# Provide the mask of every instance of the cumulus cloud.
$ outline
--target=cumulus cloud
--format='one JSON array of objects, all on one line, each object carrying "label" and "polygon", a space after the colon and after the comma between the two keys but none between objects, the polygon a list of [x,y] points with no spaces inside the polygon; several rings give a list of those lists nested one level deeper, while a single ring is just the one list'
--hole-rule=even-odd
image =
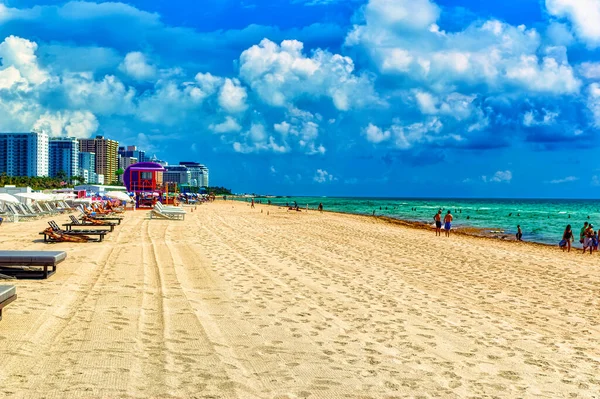
[{"label": "cumulus cloud", "polygon": [[592,83],[588,88],[587,105],[588,109],[592,112],[593,116],[594,123],[593,123],[595,127],[600,127],[600,84],[596,83]]},{"label": "cumulus cloud", "polygon": [[226,116],[225,121],[221,122],[223,123],[209,125],[209,129],[216,133],[238,132],[242,130],[242,126],[231,116]]},{"label": "cumulus cloud", "polygon": [[226,111],[234,113],[243,112],[247,107],[246,101],[247,95],[246,89],[241,86],[240,82],[236,79],[225,79],[225,82],[221,88],[219,95],[219,103]]},{"label": "cumulus cloud", "polygon": [[233,148],[235,152],[247,154],[249,153],[268,152],[278,153],[282,154],[290,151],[289,146],[285,143],[278,143],[274,137],[268,133],[264,125],[260,123],[253,123],[248,131],[244,132],[243,137],[244,141],[235,141],[233,144]]},{"label": "cumulus cloud", "polygon": [[60,136],[65,136],[81,138],[88,138],[98,130],[99,124],[95,116],[90,111],[66,111],[53,113],[45,112],[34,124],[34,129],[38,129],[44,131],[50,135],[55,137]]},{"label": "cumulus cloud", "polygon": [[380,143],[387,140],[392,136],[389,130],[383,131],[381,128],[370,123],[364,131],[366,136],[367,141],[376,144]]},{"label": "cumulus cloud", "polygon": [[527,127],[538,126],[547,126],[555,123],[556,119],[560,114],[557,112],[552,112],[545,109],[541,109],[543,114],[540,119],[538,116],[538,112],[534,110],[529,111],[524,114],[523,119],[523,125]]},{"label": "cumulus cloud", "polygon": [[244,51],[240,57],[240,77],[267,103],[274,106],[288,106],[301,97],[316,98],[325,97],[331,99],[337,110],[346,111],[352,108],[365,106],[376,100],[372,79],[367,75],[354,73],[354,64],[351,58],[335,54],[319,49],[315,50],[310,58],[303,54],[303,43],[295,40],[285,40],[279,45],[265,38],[260,43]]},{"label": "cumulus cloud", "polygon": [[505,171],[497,171],[494,175],[490,177],[486,176],[482,176],[482,180],[487,183],[487,182],[494,183],[510,183],[512,179],[512,173],[509,169]]},{"label": "cumulus cloud", "polygon": [[364,50],[384,75],[405,75],[411,79],[403,81],[415,87],[427,86],[438,89],[460,83],[465,87],[487,86],[490,91],[529,91],[541,93],[575,93],[580,89],[580,83],[564,56],[564,52],[558,56],[556,52],[542,56],[538,54],[542,44],[539,33],[534,29],[528,29],[524,26],[515,26],[495,20],[477,21],[461,31],[447,33],[440,30],[436,23],[440,13],[439,8],[430,0],[369,0],[362,15],[362,23],[355,25],[346,38],[346,45]]},{"label": "cumulus cloud", "polygon": [[579,38],[592,48],[596,48],[600,43],[600,1],[596,0],[546,0],[545,3],[549,14],[561,18],[567,19],[572,25],[575,32]]},{"label": "cumulus cloud", "polygon": [[326,183],[332,182],[337,180],[338,179],[325,170],[321,169],[317,169],[317,170],[313,178],[313,182],[314,181],[321,184]]},{"label": "cumulus cloud", "polygon": [[156,68],[148,63],[144,54],[136,51],[137,52],[131,52],[126,55],[124,60],[120,66],[120,69],[128,75],[136,79],[141,80],[145,80],[150,79],[155,76],[156,72]]}]

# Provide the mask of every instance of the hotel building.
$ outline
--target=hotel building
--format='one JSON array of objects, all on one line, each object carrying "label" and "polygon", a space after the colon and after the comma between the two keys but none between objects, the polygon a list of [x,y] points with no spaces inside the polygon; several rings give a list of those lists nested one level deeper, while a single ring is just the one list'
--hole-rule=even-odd
[{"label": "hotel building", "polygon": [[72,137],[53,137],[49,139],[49,175],[52,177],[56,177],[59,172],[64,172],[67,178],[79,175],[79,144],[77,139]]},{"label": "hotel building", "polygon": [[88,139],[79,139],[79,150],[82,152],[91,152],[95,153],[95,162],[96,174],[104,176],[104,181],[109,184],[115,182],[117,179],[115,173],[118,167],[118,142],[113,140],[107,139],[102,136],[96,136],[96,138]]},{"label": "hotel building", "polygon": [[0,173],[5,173],[10,176],[28,176],[32,177],[37,176],[49,176],[48,134],[41,132],[32,132],[30,133],[0,133]]}]

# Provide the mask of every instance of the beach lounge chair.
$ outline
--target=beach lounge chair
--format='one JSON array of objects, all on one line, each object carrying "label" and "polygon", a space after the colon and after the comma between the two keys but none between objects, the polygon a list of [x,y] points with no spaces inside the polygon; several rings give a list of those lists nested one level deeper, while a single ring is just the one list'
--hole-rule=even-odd
[{"label": "beach lounge chair", "polygon": [[[90,236],[98,236],[97,241],[103,241],[104,237],[109,231],[104,229],[100,230],[76,230],[65,231],[61,229],[55,221],[48,221],[50,228],[39,233],[40,235],[44,235],[44,242],[59,242],[63,241],[78,242],[84,242],[91,241]],[[81,240],[76,239],[81,237]]]},{"label": "beach lounge chair", "polygon": [[156,208],[151,210],[149,214],[151,220],[152,219],[157,218],[161,219],[176,220],[184,220],[185,216],[185,213],[168,213],[162,212]]},{"label": "beach lounge chair", "polygon": [[115,214],[98,214],[92,211],[87,210],[81,206],[77,208],[81,213],[82,214],[81,219],[82,219],[86,216],[93,219],[107,221],[117,221],[118,224],[120,224],[124,217],[123,216],[119,216]]},{"label": "beach lounge chair", "polygon": [[186,211],[181,208],[175,207],[167,207],[163,205],[159,202],[157,202],[154,207],[151,211],[149,215],[150,215],[150,219],[155,218],[159,218],[173,220],[184,220]]},{"label": "beach lounge chair", "polygon": [[[0,273],[17,277],[40,278],[46,278],[56,272],[57,265],[65,259],[67,255],[65,251],[0,251]],[[25,270],[23,266],[27,267]]]},{"label": "beach lounge chair", "polygon": [[104,221],[92,219],[84,217],[81,221],[77,219],[74,215],[70,215],[71,222],[62,225],[67,228],[67,231],[71,231],[73,227],[88,227],[92,226],[99,227],[108,227],[111,229],[106,231],[113,232],[114,228],[117,223],[112,223],[108,221]]},{"label": "beach lounge chair", "polygon": [[39,215],[35,215],[29,214],[24,211],[19,209],[16,205],[17,204],[6,204],[7,207],[14,216],[16,216],[16,220],[25,219],[23,220],[28,220],[35,219],[39,217]]},{"label": "beach lounge chair", "polygon": [[0,285],[0,320],[2,320],[2,314],[3,308],[15,300],[16,300],[17,296],[16,291],[16,287],[11,285]]}]

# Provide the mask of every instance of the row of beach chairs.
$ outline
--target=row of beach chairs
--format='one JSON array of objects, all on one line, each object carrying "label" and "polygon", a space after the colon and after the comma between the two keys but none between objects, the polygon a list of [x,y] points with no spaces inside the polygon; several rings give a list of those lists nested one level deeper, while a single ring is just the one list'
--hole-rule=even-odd
[{"label": "row of beach chairs", "polygon": [[103,241],[105,237],[108,233],[113,232],[116,225],[120,224],[122,217],[118,216],[105,217],[99,219],[83,214],[81,221],[71,214],[69,222],[62,225],[67,229],[63,229],[53,220],[48,222],[49,227],[38,234],[44,235],[44,242],[88,242],[95,241],[99,242]]},{"label": "row of beach chairs", "polygon": [[6,220],[15,222],[20,221],[35,220],[50,215],[54,215],[71,212],[75,209],[70,207],[63,201],[57,201],[55,202],[36,202],[30,205],[21,203],[17,204],[5,203],[3,206],[2,212],[0,212],[0,216]]},{"label": "row of beach chairs", "polygon": [[[79,242],[102,241],[107,234],[114,231],[115,227],[121,223],[123,216],[117,211],[107,211],[103,210],[101,214],[80,207],[81,219],[70,214],[68,223],[64,223],[62,229],[54,220],[48,221],[49,227],[39,234],[44,236],[44,242]],[[47,278],[56,272],[57,264],[65,260],[67,255],[64,251],[0,251],[0,278],[14,278],[18,277],[37,278]],[[59,202],[55,204],[49,203],[35,203],[30,206],[22,204],[5,204],[3,215],[14,215],[18,218],[33,218],[67,212],[75,210]],[[0,320],[2,320],[2,312],[5,307],[17,299],[16,287],[12,285],[0,285]]]}]

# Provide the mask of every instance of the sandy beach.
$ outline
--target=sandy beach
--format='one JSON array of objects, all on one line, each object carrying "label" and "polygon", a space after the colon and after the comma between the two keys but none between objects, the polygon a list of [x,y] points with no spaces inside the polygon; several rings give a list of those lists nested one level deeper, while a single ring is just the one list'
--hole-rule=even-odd
[{"label": "sandy beach", "polygon": [[[7,307],[0,325],[0,398],[395,398],[414,397],[427,398],[600,398],[600,254],[563,253],[557,248],[464,236],[436,237],[432,232],[409,228],[366,217],[314,212],[289,212],[282,208],[259,205],[253,210],[247,203],[218,201],[189,211],[185,221],[148,220],[146,211],[127,212],[125,221],[101,243],[45,245],[38,235],[49,219],[1,226],[2,249],[66,250],[69,257],[48,280],[1,281],[17,286],[18,300]],[[66,215],[54,218],[65,223]]]}]

